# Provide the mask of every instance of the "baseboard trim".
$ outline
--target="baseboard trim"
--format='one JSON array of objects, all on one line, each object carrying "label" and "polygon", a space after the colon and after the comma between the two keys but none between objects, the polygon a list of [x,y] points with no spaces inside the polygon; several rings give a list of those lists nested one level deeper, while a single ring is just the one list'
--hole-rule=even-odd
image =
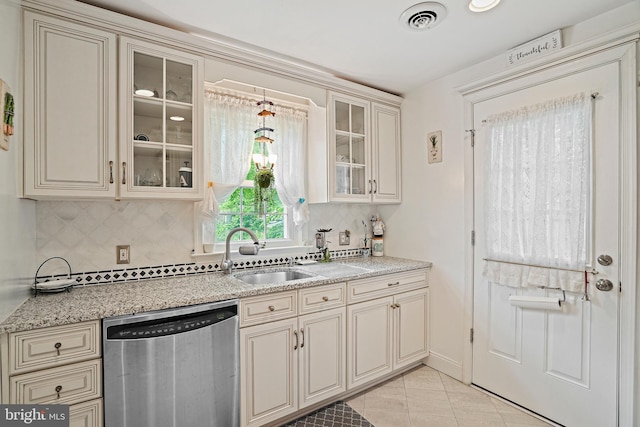
[{"label": "baseboard trim", "polygon": [[432,351],[430,351],[430,355],[425,359],[425,364],[430,367],[447,375],[459,381],[462,381],[463,373],[462,364],[454,360],[442,355]]}]

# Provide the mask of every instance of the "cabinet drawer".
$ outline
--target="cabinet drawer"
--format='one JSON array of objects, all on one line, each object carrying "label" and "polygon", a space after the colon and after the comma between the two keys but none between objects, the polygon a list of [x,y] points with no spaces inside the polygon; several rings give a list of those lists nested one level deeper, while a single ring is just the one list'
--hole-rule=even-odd
[{"label": "cabinet drawer", "polygon": [[354,303],[394,294],[427,286],[427,275],[428,273],[426,269],[391,274],[364,279],[360,279],[349,282],[348,287],[348,303]]},{"label": "cabinet drawer", "polygon": [[279,293],[241,299],[240,302],[240,327],[293,317],[297,315],[297,291],[288,291]]},{"label": "cabinet drawer", "polygon": [[97,359],[14,376],[10,377],[10,402],[16,404],[74,404],[101,397],[101,360]]},{"label": "cabinet drawer", "polygon": [[345,283],[336,284],[304,289],[299,289],[299,313],[304,314],[327,309],[344,306],[346,303],[346,294],[345,296],[346,287]]},{"label": "cabinet drawer", "polygon": [[103,406],[102,399],[95,399],[90,401],[77,404],[70,406],[70,418],[69,427],[102,427],[103,423],[102,421],[103,417]]},{"label": "cabinet drawer", "polygon": [[48,368],[95,358],[100,356],[100,328],[99,321],[94,321],[77,324],[46,328],[10,334],[10,371],[11,375],[39,369]]}]

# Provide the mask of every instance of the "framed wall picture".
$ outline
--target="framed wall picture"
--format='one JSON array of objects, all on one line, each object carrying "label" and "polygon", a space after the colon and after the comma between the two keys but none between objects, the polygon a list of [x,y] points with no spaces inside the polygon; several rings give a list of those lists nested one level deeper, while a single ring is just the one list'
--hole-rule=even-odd
[{"label": "framed wall picture", "polygon": [[2,130],[0,134],[0,148],[9,151],[9,138],[14,132],[14,123],[15,105],[14,98],[11,92],[11,90],[7,83],[0,79],[0,117],[2,117]]},{"label": "framed wall picture", "polygon": [[427,147],[428,163],[438,163],[442,162],[442,131],[436,131],[428,134],[427,137]]}]

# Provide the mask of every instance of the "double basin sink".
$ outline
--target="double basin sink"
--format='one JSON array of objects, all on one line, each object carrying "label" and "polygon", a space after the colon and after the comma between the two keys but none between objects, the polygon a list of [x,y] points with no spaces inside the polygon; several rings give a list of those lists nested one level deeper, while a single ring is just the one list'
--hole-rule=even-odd
[{"label": "double basin sink", "polygon": [[259,270],[247,272],[235,273],[234,277],[246,283],[258,285],[272,284],[276,284],[316,277],[321,279],[343,277],[366,273],[370,271],[369,269],[340,263],[319,263],[317,264],[284,268],[278,268],[275,270]]}]

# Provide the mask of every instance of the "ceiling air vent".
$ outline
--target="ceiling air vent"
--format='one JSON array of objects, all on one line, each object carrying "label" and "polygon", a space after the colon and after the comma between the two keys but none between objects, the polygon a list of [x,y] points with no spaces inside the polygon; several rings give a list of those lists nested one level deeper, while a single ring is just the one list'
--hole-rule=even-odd
[{"label": "ceiling air vent", "polygon": [[412,30],[419,31],[432,28],[439,24],[446,16],[446,9],[442,4],[434,2],[424,2],[413,6],[404,11],[400,17],[400,22],[408,28]]}]

